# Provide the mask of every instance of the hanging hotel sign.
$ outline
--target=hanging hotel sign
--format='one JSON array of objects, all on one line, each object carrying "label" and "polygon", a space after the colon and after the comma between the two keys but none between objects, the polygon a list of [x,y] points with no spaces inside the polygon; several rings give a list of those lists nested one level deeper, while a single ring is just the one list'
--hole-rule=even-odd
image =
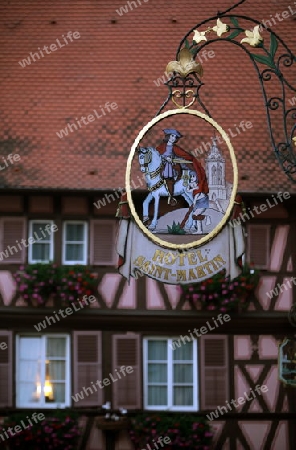
[{"label": "hanging hotel sign", "polygon": [[[211,117],[196,110],[183,108],[164,112],[153,119],[141,130],[132,147],[128,160],[126,174],[126,195],[121,203],[118,215],[121,219],[117,247],[117,251],[120,257],[119,272],[128,279],[143,274],[168,284],[182,284],[199,282],[224,269],[231,278],[235,277],[241,272],[236,260],[244,253],[244,241],[241,226],[229,223],[235,202],[238,177],[236,160],[234,150],[227,134]],[[217,134],[221,144],[217,145]]]}]

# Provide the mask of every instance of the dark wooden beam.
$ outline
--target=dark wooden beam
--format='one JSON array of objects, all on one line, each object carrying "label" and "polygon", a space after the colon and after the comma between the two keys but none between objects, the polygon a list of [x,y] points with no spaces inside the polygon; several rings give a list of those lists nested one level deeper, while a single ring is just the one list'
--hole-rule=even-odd
[{"label": "dark wooden beam", "polygon": [[75,312],[63,318],[58,313],[59,309],[45,308],[17,307],[0,307],[0,314],[2,327],[8,329],[36,332],[35,325],[46,320],[46,316],[55,318],[56,314],[60,319],[49,325],[46,321],[46,328],[40,331],[53,332],[71,330],[85,330],[136,331],[145,333],[182,334],[187,334],[195,329],[199,332],[201,327],[206,327],[209,333],[218,334],[265,334],[292,335],[296,333],[296,329],[289,324],[287,312],[252,312],[231,314],[231,320],[216,327],[213,318],[218,325],[217,314],[198,311],[155,311],[111,310],[87,309]]}]

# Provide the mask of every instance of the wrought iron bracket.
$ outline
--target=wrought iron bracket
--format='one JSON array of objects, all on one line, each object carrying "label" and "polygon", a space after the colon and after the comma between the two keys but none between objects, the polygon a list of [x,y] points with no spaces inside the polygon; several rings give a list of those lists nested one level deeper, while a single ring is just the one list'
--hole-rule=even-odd
[{"label": "wrought iron bracket", "polygon": [[[161,113],[171,100],[178,108],[189,108],[195,101],[211,117],[210,113],[200,96],[200,90],[204,84],[199,77],[202,68],[196,69],[197,65],[196,61],[200,53],[208,46],[218,41],[224,41],[225,45],[231,44],[240,48],[249,58],[257,74],[263,97],[263,102],[266,112],[267,122],[272,148],[282,169],[291,181],[296,182],[296,106],[289,105],[289,98],[296,93],[296,89],[289,80],[291,69],[296,64],[296,58],[285,42],[267,26],[259,21],[248,16],[228,14],[235,8],[247,0],[241,0],[237,4],[223,12],[219,12],[214,16],[195,25],[182,39],[177,50],[176,60],[167,66],[167,74],[169,66],[174,68],[166,84],[169,91],[168,96],[157,113]],[[277,91],[277,95],[268,95],[269,81]],[[192,67],[189,73],[185,72],[184,66]],[[182,62],[185,54],[188,59]],[[264,38],[259,34],[264,32]]]}]

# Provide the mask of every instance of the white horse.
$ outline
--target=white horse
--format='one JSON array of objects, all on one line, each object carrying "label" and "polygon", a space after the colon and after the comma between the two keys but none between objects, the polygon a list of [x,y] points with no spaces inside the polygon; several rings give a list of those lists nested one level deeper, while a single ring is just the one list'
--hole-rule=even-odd
[{"label": "white horse", "polygon": [[[147,223],[149,220],[149,204],[154,198],[154,213],[152,221],[148,228],[153,231],[157,226],[159,206],[160,197],[169,197],[169,192],[166,186],[165,181],[162,176],[163,164],[162,158],[158,151],[153,147],[149,147],[145,148],[141,147],[137,149],[138,153],[138,158],[141,172],[145,174],[145,179],[147,184],[147,188],[150,192],[143,202],[143,224]],[[184,179],[182,178],[174,182],[174,190],[173,195],[176,196],[181,195],[186,201],[190,207],[193,203],[193,197],[192,192],[188,192],[184,183]],[[197,231],[194,227],[194,223],[192,217],[192,212],[191,212],[185,224],[185,230],[188,231],[192,228],[192,232],[197,233],[202,233],[201,221],[196,221]]]}]

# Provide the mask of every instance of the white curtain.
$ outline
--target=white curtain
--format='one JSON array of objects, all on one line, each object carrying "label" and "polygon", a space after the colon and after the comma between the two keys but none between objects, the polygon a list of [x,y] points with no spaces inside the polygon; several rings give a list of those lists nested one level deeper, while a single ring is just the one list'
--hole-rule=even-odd
[{"label": "white curtain", "polygon": [[[173,406],[193,406],[193,342],[187,343],[173,350],[169,344],[168,340],[148,340],[148,359],[147,363],[148,381],[148,405],[155,406],[168,406],[169,396],[169,392],[171,393]],[[168,385],[169,372],[172,379],[172,386]]]}]

